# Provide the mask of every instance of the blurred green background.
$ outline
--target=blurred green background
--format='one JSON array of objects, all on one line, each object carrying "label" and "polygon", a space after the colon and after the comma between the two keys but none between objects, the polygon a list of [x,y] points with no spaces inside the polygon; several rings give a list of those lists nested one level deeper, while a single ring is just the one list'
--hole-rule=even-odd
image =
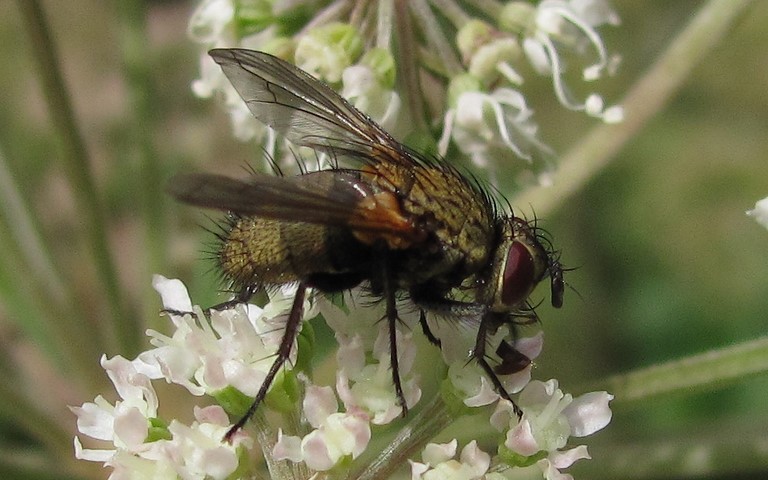
[{"label": "blurred green background", "polygon": [[[558,378],[565,389],[577,392],[607,376],[763,336],[768,328],[768,231],[743,214],[768,192],[768,2],[758,1],[713,52],[695,69],[681,91],[589,185],[541,220],[563,253],[570,287],[563,310],[540,307],[547,344],[534,375],[539,379]],[[147,3],[146,50],[126,45],[126,39],[134,39],[122,18],[133,3],[74,0],[43,2],[106,216],[109,245],[127,310],[144,328],[162,325],[157,314],[160,304],[148,286],[152,272],[184,279],[198,304],[217,303],[215,278],[199,252],[210,237],[198,227],[206,218],[163,197],[155,205],[142,205],[147,189],[159,188],[175,172],[191,169],[235,173],[259,155],[257,148],[233,140],[228,120],[217,104],[195,98],[188,87],[198,74],[198,50],[185,36],[186,23],[197,2],[159,1]],[[98,365],[99,343],[87,341],[109,312],[83,233],[83,220],[65,176],[32,52],[16,3],[4,1],[0,21],[0,151],[61,276],[63,291],[76,307],[79,338],[95,346],[88,381],[68,382],[65,358],[53,359],[40,343],[35,319],[54,315],[44,306],[52,292],[27,284],[35,269],[11,247],[18,233],[13,217],[1,218],[0,365],[7,393],[29,399],[29,406],[62,431],[68,443],[51,446],[33,426],[36,418],[31,412],[22,422],[8,398],[0,402],[0,471],[7,478],[79,478],[106,476],[101,466],[72,461],[71,437],[75,432],[75,418],[66,408],[111,391]],[[572,468],[575,478],[764,478],[768,473],[768,376],[762,375],[723,388],[616,409],[613,424],[588,442],[594,460]],[[620,28],[603,30],[609,47],[624,57],[619,74],[599,89],[616,102],[704,2],[630,1],[612,1],[624,22]],[[563,153],[594,124],[558,106],[546,80],[530,88],[541,93],[535,107],[546,141]],[[142,99],[136,97],[125,72],[149,79],[152,91],[144,121],[136,120]],[[156,161],[154,176],[139,175],[142,156],[149,152]],[[146,211],[154,210],[156,224],[148,235]],[[131,357],[137,352],[106,351]]]}]

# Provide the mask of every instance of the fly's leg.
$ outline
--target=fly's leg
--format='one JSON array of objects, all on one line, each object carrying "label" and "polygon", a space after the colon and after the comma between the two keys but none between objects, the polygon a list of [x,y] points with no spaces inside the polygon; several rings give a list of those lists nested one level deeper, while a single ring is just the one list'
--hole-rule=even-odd
[{"label": "fly's leg", "polygon": [[288,317],[282,339],[276,353],[276,357],[265,378],[253,402],[245,414],[229,429],[224,438],[228,442],[230,442],[234,434],[243,427],[254,414],[266,395],[277,374],[288,358],[289,358],[292,346],[297,337],[302,318],[303,310],[303,305],[307,286],[300,282],[296,292],[291,310]]},{"label": "fly's leg", "polygon": [[[447,319],[477,325],[477,333],[472,358],[476,360],[501,396],[512,403],[514,412],[518,417],[522,417],[522,411],[510,396],[497,376],[511,374],[522,370],[530,364],[530,359],[516,349],[514,345],[503,339],[496,351],[502,362],[494,368],[488,362],[486,353],[489,334],[493,334],[500,326],[505,324],[509,325],[513,339],[516,335],[514,328],[516,324],[507,314],[499,314],[489,311],[486,305],[470,302],[463,302],[434,296],[425,290],[411,290],[411,297],[420,308],[434,313]],[[426,333],[428,339],[432,332]],[[426,322],[425,319],[422,328]]]},{"label": "fly's leg", "polygon": [[403,418],[407,415],[408,407],[404,395],[399,372],[399,364],[397,350],[396,328],[399,319],[397,313],[395,291],[389,271],[385,266],[382,281],[383,293],[386,304],[386,317],[387,321],[390,350],[390,363],[392,371],[392,378],[397,398],[398,404],[401,406]]},{"label": "fly's leg", "polygon": [[[210,311],[222,311],[232,309],[238,304],[247,303],[253,296],[259,288],[259,286],[255,284],[249,284],[242,288],[232,299],[207,308],[204,311],[206,317],[210,317]],[[160,310],[160,314],[179,316],[190,315],[194,318],[197,318],[197,314],[192,311],[183,311],[175,309],[167,309],[165,308]]]},{"label": "fly's leg", "polygon": [[441,343],[440,339],[435,336],[432,332],[427,322],[426,314],[423,308],[420,312],[419,322],[423,333],[430,343],[440,348],[441,347]]},{"label": "fly's leg", "polygon": [[487,312],[482,318],[478,330],[474,349],[472,355],[484,371],[493,384],[498,393],[512,404],[513,410],[517,417],[521,418],[523,413],[519,406],[513,401],[496,374],[499,368],[503,372],[509,368],[508,362],[511,355],[508,350],[505,356],[504,351],[508,349],[524,357],[524,355],[520,353],[505,341],[502,341],[497,351],[502,357],[502,364],[498,366],[496,371],[488,362],[486,356],[487,337],[490,329],[495,329],[498,325],[497,320],[492,312]]}]

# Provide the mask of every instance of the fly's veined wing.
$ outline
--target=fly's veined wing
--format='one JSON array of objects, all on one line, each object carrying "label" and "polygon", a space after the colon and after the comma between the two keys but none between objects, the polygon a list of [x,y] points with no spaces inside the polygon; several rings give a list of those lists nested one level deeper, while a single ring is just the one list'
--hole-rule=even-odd
[{"label": "fly's veined wing", "polygon": [[[410,239],[418,235],[413,224],[404,220],[398,213],[390,210],[386,204],[377,203],[374,194],[366,184],[360,182],[355,173],[336,170],[327,170],[291,177],[276,177],[265,175],[252,176],[246,182],[220,175],[195,173],[174,175],[167,188],[168,192],[182,202],[197,206],[280,220],[346,227],[359,231],[399,238]],[[361,203],[367,201],[366,208],[360,208]]]},{"label": "fly's veined wing", "polygon": [[404,148],[380,127],[326,85],[295,66],[278,58],[262,52],[240,49],[214,49],[208,53],[216,61],[256,118],[271,127],[297,145],[305,146],[332,154],[348,155],[364,161],[379,161],[383,155],[389,161],[404,162],[407,157],[401,154]]}]

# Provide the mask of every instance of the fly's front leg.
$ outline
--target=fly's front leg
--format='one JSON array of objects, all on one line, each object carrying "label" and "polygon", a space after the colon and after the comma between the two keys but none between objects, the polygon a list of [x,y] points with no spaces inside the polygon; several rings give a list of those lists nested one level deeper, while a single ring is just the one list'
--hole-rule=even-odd
[{"label": "fly's front leg", "polygon": [[[489,330],[497,328],[498,324],[493,312],[487,312],[480,322],[476,338],[475,346],[472,355],[492,382],[496,390],[500,395],[511,403],[514,411],[518,418],[522,417],[523,413],[519,406],[511,398],[498,377],[497,372],[504,374],[510,367],[511,358],[514,357],[514,361],[520,364],[520,356],[527,358],[507,342],[503,339],[497,351],[502,358],[502,363],[495,369],[488,363],[486,352]],[[516,370],[520,372],[526,365]],[[518,354],[513,356],[511,352]]]},{"label": "fly's front leg", "polygon": [[[423,294],[427,289],[411,291],[411,296],[415,303],[423,310],[429,311],[449,321],[460,323],[470,324],[478,328],[472,353],[472,358],[477,361],[500,395],[512,403],[515,414],[521,417],[523,413],[518,406],[510,397],[498,376],[516,373],[526,368],[531,362],[529,358],[515,348],[513,344],[503,339],[495,351],[501,361],[495,368],[488,362],[487,348],[489,335],[493,335],[502,324],[510,327],[513,340],[516,336],[515,327],[516,323],[511,319],[509,314],[504,314],[492,312],[483,304],[471,302],[462,302],[445,298],[436,298],[428,294]],[[434,337],[428,326],[425,335]],[[426,323],[426,319],[422,319],[422,329]]]}]

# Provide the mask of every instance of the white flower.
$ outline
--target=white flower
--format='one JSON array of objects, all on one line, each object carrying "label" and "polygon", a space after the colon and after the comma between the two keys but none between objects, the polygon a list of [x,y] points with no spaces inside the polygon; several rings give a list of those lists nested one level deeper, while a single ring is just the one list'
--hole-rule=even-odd
[{"label": "white flower", "polygon": [[343,89],[341,94],[356,107],[368,115],[387,131],[392,132],[397,125],[397,117],[400,107],[400,99],[397,93],[381,84],[370,67],[362,65],[354,65],[345,69],[342,76]]},{"label": "white flower", "polygon": [[768,197],[763,199],[756,202],[754,209],[746,211],[746,215],[753,217],[758,223],[768,229]]},{"label": "white flower", "polygon": [[343,71],[353,63],[362,50],[362,39],[357,31],[351,24],[337,23],[330,23],[310,30],[299,38],[294,55],[295,63],[299,68],[328,83],[334,84],[341,81]]},{"label": "white flower", "polygon": [[563,79],[567,53],[571,51],[576,54],[582,54],[587,46],[591,46],[597,54],[597,61],[585,67],[582,72],[584,81],[593,81],[601,77],[604,73],[613,74],[619,61],[617,56],[609,57],[606,48],[595,27],[605,24],[618,25],[620,21],[618,16],[604,0],[544,0],[536,7],[535,14],[528,16],[527,10],[534,7],[521,8],[518,1],[510,3],[506,9],[510,18],[502,20],[511,26],[515,25],[511,18],[520,16],[521,10],[525,10],[526,26],[521,32],[525,37],[523,41],[523,49],[531,64],[541,75],[552,75],[555,92],[561,104],[572,110],[583,111],[608,123],[620,122],[623,118],[623,110],[618,105],[603,109],[603,99],[595,93],[590,93],[582,103],[574,99]]},{"label": "white flower", "polygon": [[167,455],[176,461],[174,467],[177,474],[182,478],[199,479],[203,480],[208,478],[225,479],[237,469],[239,462],[237,451],[239,446],[250,447],[250,439],[241,432],[237,433],[230,442],[221,441],[230,426],[227,415],[220,406],[210,406],[203,408],[195,407],[194,412],[196,421],[190,426],[185,425],[175,420],[171,422],[168,429],[173,436],[172,440],[164,442]]},{"label": "white flower", "polygon": [[272,453],[276,460],[288,459],[294,462],[303,462],[311,469],[317,471],[328,471],[346,457],[357,458],[366,448],[371,438],[371,433],[368,416],[360,410],[354,410],[343,413],[338,412],[338,404],[332,388],[309,385],[306,389],[303,406],[307,420],[314,430],[302,438],[294,436],[285,435],[280,430],[277,442]]},{"label": "white flower", "polygon": [[197,7],[190,18],[188,26],[188,34],[195,42],[211,45],[215,45],[221,42],[222,37],[226,36],[233,38],[231,31],[235,13],[235,7],[232,0],[204,0]]},{"label": "white flower", "polygon": [[[255,396],[273,362],[273,357],[282,338],[285,323],[293,301],[296,285],[284,287],[273,292],[271,301],[263,309],[253,305],[243,305],[220,311],[212,310],[209,323],[198,307],[196,316],[169,314],[176,329],[171,338],[153,330],[147,331],[155,348],[142,353],[136,361],[142,371],[146,371],[151,378],[165,378],[168,382],[185,386],[193,395],[214,394],[230,385],[248,396]],[[180,293],[178,283],[156,275],[153,284],[162,297],[166,309],[178,304],[191,305],[187,292]],[[304,319],[315,315],[312,301],[308,299],[304,305]],[[297,352],[294,344],[286,368],[290,368],[295,361]]]},{"label": "white flower", "polygon": [[[462,393],[465,405],[469,407],[478,407],[491,404],[501,397],[495,390],[493,385],[476,362],[467,363],[468,357],[464,358],[457,358],[450,363],[448,378],[456,390]],[[522,390],[529,382],[531,377],[532,363],[523,369],[510,375],[499,375],[498,377],[508,393],[516,393]],[[536,336],[517,339],[515,343],[515,349],[533,361],[540,354],[543,343],[543,333],[539,332]],[[488,340],[489,348],[497,346],[503,335],[497,334],[495,339]]]},{"label": "white flower", "polygon": [[491,419],[491,424],[500,431],[506,431],[506,439],[503,445],[510,451],[525,458],[545,452],[547,456],[536,463],[549,478],[559,478],[559,469],[567,467],[576,460],[589,457],[584,446],[563,451],[570,437],[581,437],[589,435],[603,428],[610,422],[611,414],[608,404],[613,397],[605,392],[594,392],[583,395],[575,399],[569,394],[563,393],[558,387],[556,379],[547,382],[533,381],[518,396],[518,403],[523,412],[523,418],[519,421],[508,401],[500,401]]},{"label": "white flower", "polygon": [[431,443],[426,446],[422,453],[423,464],[409,460],[411,467],[411,480],[467,480],[483,478],[490,465],[490,456],[478,448],[475,440],[473,440],[463,448],[459,460],[452,458],[456,455],[457,445],[456,439],[446,444],[437,444]]},{"label": "white flower", "polygon": [[75,436],[76,458],[104,462],[110,460],[120,449],[133,453],[147,449],[145,443],[149,432],[150,420],[157,415],[158,400],[149,378],[136,370],[131,362],[119,356],[108,359],[102,355],[101,362],[121,399],[112,405],[101,396],[97,396],[93,403],[86,403],[79,407],[70,407],[71,411],[78,417],[77,424],[80,432],[94,439],[110,442],[115,448],[99,450],[83,449],[80,440]]},{"label": "white flower", "polygon": [[489,95],[478,91],[468,91],[459,95],[455,107],[446,112],[444,128],[439,144],[439,153],[444,156],[447,151],[448,142],[451,138],[463,153],[470,155],[474,163],[481,167],[487,167],[496,153],[511,150],[519,157],[532,163],[535,153],[551,154],[551,150],[537,138],[538,128],[532,117],[533,111],[529,109],[523,96],[519,91],[507,88],[498,88]]}]

